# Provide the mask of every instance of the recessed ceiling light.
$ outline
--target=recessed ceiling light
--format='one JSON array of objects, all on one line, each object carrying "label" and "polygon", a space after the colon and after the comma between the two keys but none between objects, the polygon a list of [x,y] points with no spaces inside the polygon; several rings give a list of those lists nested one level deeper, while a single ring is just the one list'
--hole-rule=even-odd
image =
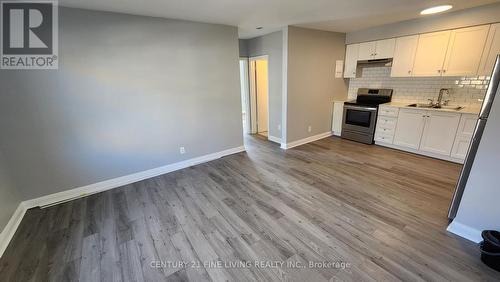
[{"label": "recessed ceiling light", "polygon": [[420,12],[421,15],[425,15],[439,13],[446,11],[452,8],[454,6],[450,5],[439,5],[441,6],[437,6],[425,9]]},{"label": "recessed ceiling light", "polygon": [[263,29],[263,27],[258,27],[255,29],[259,30]]}]

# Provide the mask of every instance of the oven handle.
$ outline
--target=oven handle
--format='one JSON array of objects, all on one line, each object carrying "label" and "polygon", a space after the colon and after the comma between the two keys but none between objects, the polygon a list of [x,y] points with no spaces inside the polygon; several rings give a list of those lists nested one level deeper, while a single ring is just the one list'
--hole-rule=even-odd
[{"label": "oven handle", "polygon": [[377,111],[377,108],[373,107],[362,107],[358,106],[344,105],[344,108],[349,109],[359,110],[372,111]]}]

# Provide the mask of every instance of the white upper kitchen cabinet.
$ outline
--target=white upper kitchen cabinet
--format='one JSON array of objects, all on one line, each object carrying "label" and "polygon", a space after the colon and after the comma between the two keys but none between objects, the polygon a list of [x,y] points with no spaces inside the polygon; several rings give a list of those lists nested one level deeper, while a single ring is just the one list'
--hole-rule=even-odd
[{"label": "white upper kitchen cabinet", "polygon": [[421,142],[420,146],[420,150],[426,152],[444,155],[450,155],[455,139],[460,120],[460,114],[454,113],[435,111],[427,111],[425,118],[426,120]]},{"label": "white upper kitchen cabinet", "polygon": [[418,41],[419,35],[415,35],[411,36],[400,37],[396,39],[393,62],[391,72],[391,77],[407,77],[412,76],[412,73]]},{"label": "white upper kitchen cabinet", "polygon": [[376,51],[376,41],[370,41],[372,42],[368,42],[360,43],[359,46],[358,60],[370,60],[374,59],[374,55]]},{"label": "white upper kitchen cabinet", "polygon": [[359,51],[358,60],[368,60],[381,59],[392,58],[394,55],[394,51],[396,39],[392,38],[392,39],[381,40],[362,43],[359,44]]},{"label": "white upper kitchen cabinet", "polygon": [[394,139],[393,144],[414,149],[416,150],[419,149],[420,143],[421,138],[425,123],[425,119],[426,111],[409,109],[400,109],[398,117]]},{"label": "white upper kitchen cabinet", "polygon": [[357,65],[358,57],[359,45],[361,44],[351,44],[346,46],[345,66],[344,71],[344,77],[347,78],[354,78],[356,77]]},{"label": "white upper kitchen cabinet", "polygon": [[396,39],[392,38],[393,39],[389,39],[376,41],[376,47],[375,52],[374,59],[380,59],[393,58],[394,54]]},{"label": "white upper kitchen cabinet", "polygon": [[441,32],[437,32],[422,34],[419,36],[413,69],[413,76],[441,76],[446,55],[448,45],[451,34],[451,31],[443,31]]},{"label": "white upper kitchen cabinet", "polygon": [[451,33],[444,65],[442,72],[442,76],[472,76],[477,75],[478,70],[485,45],[488,35],[490,25],[481,25],[483,26],[478,26],[453,30]]},{"label": "white upper kitchen cabinet", "polygon": [[491,25],[486,43],[478,73],[478,75],[491,76],[493,69],[496,59],[497,55],[500,54],[500,23]]}]

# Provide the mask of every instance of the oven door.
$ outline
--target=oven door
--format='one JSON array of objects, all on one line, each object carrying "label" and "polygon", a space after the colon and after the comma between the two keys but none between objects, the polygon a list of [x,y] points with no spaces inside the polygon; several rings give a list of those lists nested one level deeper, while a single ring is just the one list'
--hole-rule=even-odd
[{"label": "oven door", "polygon": [[343,122],[343,130],[355,131],[361,133],[374,134],[377,115],[377,107],[371,107],[348,105],[344,105]]}]

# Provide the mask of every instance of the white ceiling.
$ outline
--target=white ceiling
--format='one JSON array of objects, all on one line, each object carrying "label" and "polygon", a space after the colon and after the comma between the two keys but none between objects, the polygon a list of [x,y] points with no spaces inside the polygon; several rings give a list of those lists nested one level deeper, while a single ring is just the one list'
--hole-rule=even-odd
[{"label": "white ceiling", "polygon": [[[59,0],[60,5],[70,7],[161,17],[231,25],[239,27],[240,38],[249,38],[279,30],[282,26],[294,25],[332,31],[347,32],[384,24],[420,17],[419,13],[421,9],[440,4],[451,4],[455,7],[451,11],[473,7],[495,2],[500,2],[500,0],[140,0]],[[262,26],[263,30],[256,30],[257,26]]]}]

